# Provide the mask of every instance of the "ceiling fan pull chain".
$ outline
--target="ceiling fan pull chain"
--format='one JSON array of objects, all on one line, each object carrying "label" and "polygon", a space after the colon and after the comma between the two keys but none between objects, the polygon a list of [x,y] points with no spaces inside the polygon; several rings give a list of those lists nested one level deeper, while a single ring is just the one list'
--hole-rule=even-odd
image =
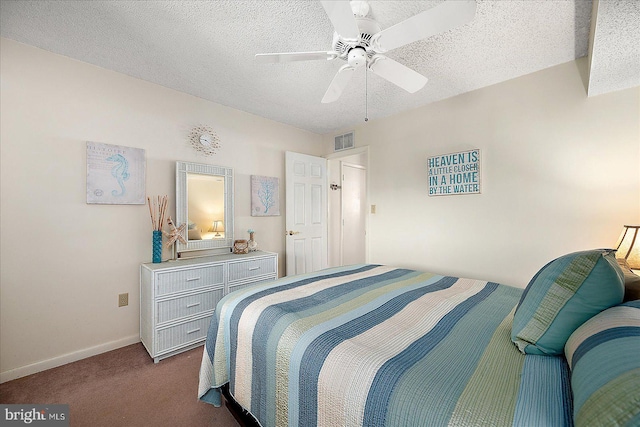
[{"label": "ceiling fan pull chain", "polygon": [[368,66],[365,66],[365,116],[364,121],[368,123]]}]

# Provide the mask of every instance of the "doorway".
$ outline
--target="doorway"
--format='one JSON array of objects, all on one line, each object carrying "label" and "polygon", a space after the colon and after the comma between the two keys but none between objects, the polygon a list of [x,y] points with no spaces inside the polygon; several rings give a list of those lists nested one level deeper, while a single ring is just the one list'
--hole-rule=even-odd
[{"label": "doorway", "polygon": [[329,209],[328,222],[328,261],[330,267],[363,263],[368,262],[368,193],[367,185],[368,147],[361,147],[332,154],[328,156],[328,175],[329,179],[328,200]]},{"label": "doorway", "polygon": [[341,265],[361,264],[366,262],[366,247],[365,243],[366,235],[366,169],[364,166],[352,164],[341,161],[342,187],[341,195],[342,227],[340,251],[341,253]]}]

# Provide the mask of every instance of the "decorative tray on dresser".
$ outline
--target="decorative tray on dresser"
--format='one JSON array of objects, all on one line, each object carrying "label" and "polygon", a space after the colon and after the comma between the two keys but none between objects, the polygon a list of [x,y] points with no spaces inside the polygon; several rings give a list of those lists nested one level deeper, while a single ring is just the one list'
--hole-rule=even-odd
[{"label": "decorative tray on dresser", "polygon": [[217,303],[224,295],[249,285],[277,279],[277,254],[263,251],[256,251],[245,254],[229,254],[187,259],[170,262],[142,264],[140,268],[140,334],[142,343],[156,363],[160,360],[201,345],[204,340]]}]

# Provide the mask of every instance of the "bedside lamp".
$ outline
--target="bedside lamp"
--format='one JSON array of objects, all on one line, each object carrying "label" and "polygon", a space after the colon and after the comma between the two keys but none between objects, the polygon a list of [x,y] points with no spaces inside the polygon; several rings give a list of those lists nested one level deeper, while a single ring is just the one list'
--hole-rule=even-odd
[{"label": "bedside lamp", "polygon": [[631,269],[640,269],[640,225],[625,225],[617,244],[617,250],[616,257],[621,264],[626,264],[627,267]]},{"label": "bedside lamp", "polygon": [[223,221],[221,220],[214,220],[211,226],[208,231],[210,232],[214,232],[217,233],[213,236],[218,237],[220,237],[221,236],[220,231],[224,231]]},{"label": "bedside lamp", "polygon": [[624,301],[627,301],[640,299],[640,276],[637,274],[640,273],[640,225],[625,225],[617,244],[616,258],[624,274],[624,280],[625,288]]}]

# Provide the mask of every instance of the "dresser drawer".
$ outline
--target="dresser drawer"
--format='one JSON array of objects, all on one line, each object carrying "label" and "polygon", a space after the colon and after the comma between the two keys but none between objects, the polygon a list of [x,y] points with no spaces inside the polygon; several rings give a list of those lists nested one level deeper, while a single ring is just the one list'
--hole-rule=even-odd
[{"label": "dresser drawer", "polygon": [[161,323],[177,319],[183,317],[195,315],[199,313],[215,309],[216,304],[224,296],[224,288],[221,288],[187,296],[161,301],[157,303],[156,318],[157,323]]},{"label": "dresser drawer", "polygon": [[235,262],[229,262],[229,282],[239,281],[248,278],[270,274],[276,274],[276,266],[273,258],[261,258],[263,259],[258,259]]},{"label": "dresser drawer", "polygon": [[220,285],[224,284],[224,265],[211,265],[209,266],[158,273],[157,275],[156,286],[157,295],[159,296],[176,292],[195,289],[207,286]]},{"label": "dresser drawer", "polygon": [[190,343],[205,339],[212,316],[207,316],[202,318],[173,326],[157,330],[157,342],[156,353],[160,353]]}]

